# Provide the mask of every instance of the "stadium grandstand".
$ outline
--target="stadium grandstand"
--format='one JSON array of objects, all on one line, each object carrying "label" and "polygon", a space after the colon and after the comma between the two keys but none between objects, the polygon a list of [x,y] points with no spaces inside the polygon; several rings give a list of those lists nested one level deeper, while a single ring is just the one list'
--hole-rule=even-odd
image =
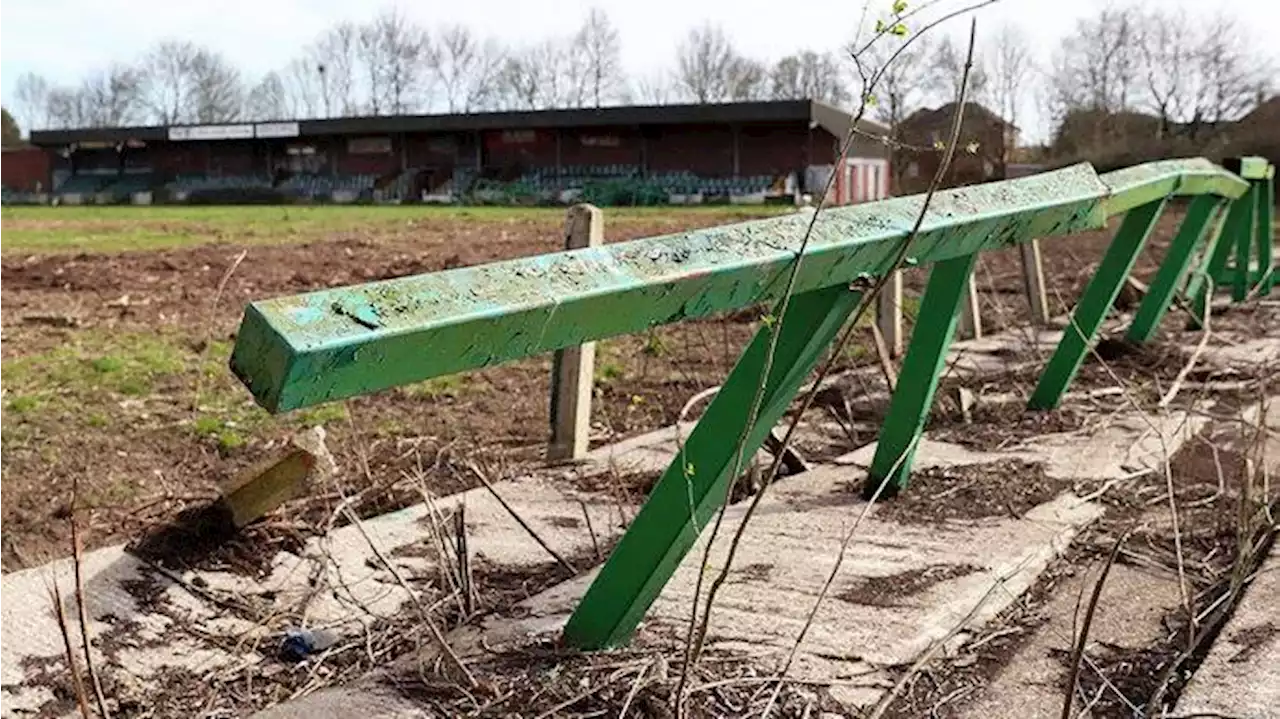
[{"label": "stadium grandstand", "polygon": [[[804,194],[817,195],[833,172],[841,143],[855,121],[849,114],[820,102],[804,100],[697,105],[638,106],[454,115],[380,116],[230,124],[35,130],[29,140],[41,157],[20,162],[27,176],[5,176],[6,193],[45,188],[39,195],[63,203],[438,202],[546,204],[588,201],[603,205],[793,202]],[[884,126],[861,120],[851,151],[835,180],[833,202],[844,203],[877,199],[888,194],[889,174]]]}]

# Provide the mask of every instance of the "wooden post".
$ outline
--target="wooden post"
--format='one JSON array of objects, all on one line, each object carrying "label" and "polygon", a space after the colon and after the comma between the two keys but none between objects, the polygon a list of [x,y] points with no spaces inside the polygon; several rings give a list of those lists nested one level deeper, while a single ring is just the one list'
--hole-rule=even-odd
[{"label": "wooden post", "polygon": [[903,315],[902,311],[903,287],[902,270],[895,270],[877,297],[877,324],[883,337],[890,357],[896,358],[903,354]]},{"label": "wooden post", "polygon": [[[595,342],[588,342],[578,346],[556,351],[554,355],[551,388],[551,438],[546,458],[551,461],[576,460],[583,458],[587,452],[590,427],[590,416],[593,382]],[[565,247],[570,250],[603,245],[603,217],[600,209],[588,204],[579,204],[568,209],[565,228]]]},{"label": "wooden post", "polygon": [[980,312],[980,302],[975,277],[971,273],[958,311],[960,312],[958,334],[963,339],[974,339],[981,338],[983,334]]},{"label": "wooden post", "polygon": [[1031,318],[1033,325],[1044,326],[1048,324],[1050,319],[1047,301],[1047,293],[1043,273],[1042,257],[1038,239],[1034,239],[1019,245],[1019,249],[1023,271],[1024,286],[1030,306]]}]

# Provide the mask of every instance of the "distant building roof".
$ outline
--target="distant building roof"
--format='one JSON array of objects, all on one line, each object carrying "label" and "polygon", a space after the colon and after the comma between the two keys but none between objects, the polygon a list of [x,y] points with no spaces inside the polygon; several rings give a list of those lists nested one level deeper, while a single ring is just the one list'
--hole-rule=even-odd
[{"label": "distant building roof", "polygon": [[[923,108],[914,112],[900,123],[903,128],[925,129],[937,126],[947,126],[952,122],[955,112],[956,102],[949,102],[935,109]],[[966,102],[964,110],[963,124],[970,124],[974,122],[996,124],[1010,127],[1015,130],[1018,128],[978,102]]]},{"label": "distant building roof", "polygon": [[[153,126],[31,131],[31,143],[41,146],[59,146],[85,142],[165,141],[177,132],[186,132],[189,139],[232,139],[236,138],[437,132],[458,132],[515,129],[548,129],[596,126],[643,126],[689,124],[725,124],[771,122],[807,122],[842,138],[853,123],[853,115],[822,102],[810,100],[586,108],[453,114],[376,116],[251,123],[241,122],[210,126]],[[866,133],[883,134],[887,128],[868,120],[862,120],[859,125]],[[199,134],[200,129],[210,127],[238,130],[233,132]]]}]

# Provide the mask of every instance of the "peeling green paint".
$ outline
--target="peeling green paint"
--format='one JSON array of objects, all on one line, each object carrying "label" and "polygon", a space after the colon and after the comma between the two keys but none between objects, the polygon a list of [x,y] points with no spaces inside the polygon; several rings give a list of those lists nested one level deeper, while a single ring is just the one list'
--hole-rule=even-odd
[{"label": "peeling green paint", "polygon": [[[231,366],[267,410],[282,411],[366,393],[644,329],[659,324],[778,299],[810,216],[799,213],[770,219],[255,302],[248,308]],[[1019,243],[1030,238],[1097,228],[1104,222],[1099,205],[1107,190],[1090,166],[1083,164],[1036,176],[938,192],[908,254],[921,265]],[[800,292],[849,282],[864,274],[881,275],[891,263],[898,243],[907,236],[924,201],[920,195],[824,211],[816,223],[796,285]]]},{"label": "peeling green paint", "polygon": [[[261,405],[274,412],[407,384],[724,310],[780,299],[811,215],[796,215],[256,302],[247,307],[230,364]],[[1105,227],[1108,216],[1127,215],[1084,295],[1029,404],[1044,408],[1055,406],[1073,377],[1168,197],[1194,196],[1192,210],[1143,307],[1136,334],[1146,338],[1154,331],[1219,205],[1231,200],[1229,216],[1209,234],[1205,271],[1195,274],[1186,291],[1195,294],[1196,281],[1223,271],[1230,251],[1249,247],[1242,234],[1262,239],[1265,213],[1266,264],[1270,267],[1272,181],[1257,177],[1250,183],[1202,158],[1151,163],[1098,176],[1087,163],[1027,178],[949,190],[936,194],[905,257],[908,266],[934,265],[922,312],[885,425],[868,487],[887,481],[893,489],[904,486],[954,328],[960,299],[978,254],[1043,237]],[[874,278],[889,270],[925,199],[913,196],[824,211],[818,219],[796,277],[795,294],[782,323],[765,323],[655,489],[567,624],[566,640],[581,648],[624,644],[723,500],[737,450],[752,456]],[[764,385],[756,424],[743,427],[756,392]],[[764,376],[766,350],[773,331],[780,332],[768,377]],[[1241,162],[1241,172],[1258,173],[1251,163]]]}]

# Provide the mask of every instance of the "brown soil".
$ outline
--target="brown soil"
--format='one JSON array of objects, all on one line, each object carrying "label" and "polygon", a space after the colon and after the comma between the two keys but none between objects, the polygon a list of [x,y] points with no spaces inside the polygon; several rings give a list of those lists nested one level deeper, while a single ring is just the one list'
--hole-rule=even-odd
[{"label": "brown soil", "polygon": [[[561,229],[551,217],[546,222],[446,223],[375,241],[345,236],[306,245],[254,246],[229,279],[215,309],[215,289],[241,249],[233,244],[108,255],[3,256],[4,360],[56,350],[92,333],[161,333],[179,336],[185,346],[200,350],[208,339],[231,339],[246,301],[556,250]],[[288,427],[264,430],[233,450],[192,434],[190,396],[160,388],[145,399],[147,416],[113,432],[42,422],[5,411],[3,569],[9,571],[70,553],[68,511],[73,476],[81,478],[80,518],[89,548],[136,537],[215,497],[219,485],[287,438]],[[360,515],[376,515],[418,500],[418,488],[401,481],[410,474],[440,495],[474,485],[469,474],[454,470],[455,460],[476,458],[500,478],[540,465],[548,431],[549,357],[531,359],[464,375],[462,390],[431,397],[391,391],[346,402],[350,421],[328,422],[329,445],[342,468],[336,484],[283,510],[286,525],[325,518],[340,496],[360,493]],[[600,343],[596,367],[606,375],[597,387],[598,441],[609,441],[669,424],[691,394],[721,381],[752,331],[756,312],[741,312],[732,319],[698,321]],[[610,239],[620,240],[663,233],[716,220],[715,216],[678,216],[621,224]],[[25,320],[35,316],[75,317],[74,327]],[[229,396],[246,395],[227,374],[208,381],[223,383]]]},{"label": "brown soil", "polygon": [[[562,228],[550,219],[491,222],[441,221],[368,237],[345,233],[305,245],[251,246],[214,306],[215,289],[243,247],[231,244],[107,255],[4,255],[3,260],[3,355],[5,360],[65,346],[88,332],[176,332],[191,348],[201,349],[209,339],[231,339],[246,301],[556,250]],[[286,429],[264,432],[232,451],[191,434],[188,399],[168,395],[148,404],[149,419],[116,431],[70,431],[64,426],[35,426],[31,443],[5,446],[2,565],[6,572],[68,553],[70,478],[78,476],[91,498],[80,500],[89,548],[135,537],[214,497],[217,486],[287,437]],[[350,421],[328,423],[330,445],[343,469],[336,486],[282,511],[286,525],[315,520],[336,504],[336,497],[361,492],[360,513],[366,517],[414,502],[418,491],[400,480],[410,474],[440,495],[474,485],[472,480],[438,457],[482,458],[502,477],[539,465],[547,431],[548,359],[535,358],[465,375],[466,390],[437,397],[412,396],[395,390],[347,401]],[[691,394],[721,381],[752,332],[757,311],[740,311],[719,319],[688,322],[601,343],[596,365],[611,376],[598,384],[596,413],[601,443],[668,424]],[[1026,322],[1016,250],[986,254],[978,271],[988,329]],[[1111,236],[1096,232],[1046,240],[1043,247],[1052,296],[1075,297]],[[1070,413],[1010,416],[1011,408],[979,405],[974,424],[955,429],[971,446],[988,447],[1064,422]],[[652,236],[723,218],[674,214],[610,227],[611,241]],[[1138,266],[1139,277],[1153,269],[1176,225],[1177,210],[1162,220]],[[907,285],[922,287],[923,272],[910,271]],[[5,430],[24,420],[6,411]],[[47,317],[73,318],[72,327],[46,321]],[[941,412],[936,425],[943,428],[951,419]],[[849,441],[867,439],[855,430]]]},{"label": "brown soil", "polygon": [[981,571],[980,567],[964,564],[940,564],[913,570],[909,570],[885,576],[863,579],[836,595],[840,599],[851,603],[869,606],[890,607],[903,605],[904,601],[927,590],[939,583]]},{"label": "brown soil", "polygon": [[933,525],[944,520],[975,520],[990,517],[1020,517],[1029,509],[1050,500],[1069,488],[1069,484],[1049,479],[1041,464],[1017,460],[1004,460],[999,462],[959,467],[934,467],[912,472],[908,488],[891,500],[877,506],[874,511],[877,517],[907,524]]}]

